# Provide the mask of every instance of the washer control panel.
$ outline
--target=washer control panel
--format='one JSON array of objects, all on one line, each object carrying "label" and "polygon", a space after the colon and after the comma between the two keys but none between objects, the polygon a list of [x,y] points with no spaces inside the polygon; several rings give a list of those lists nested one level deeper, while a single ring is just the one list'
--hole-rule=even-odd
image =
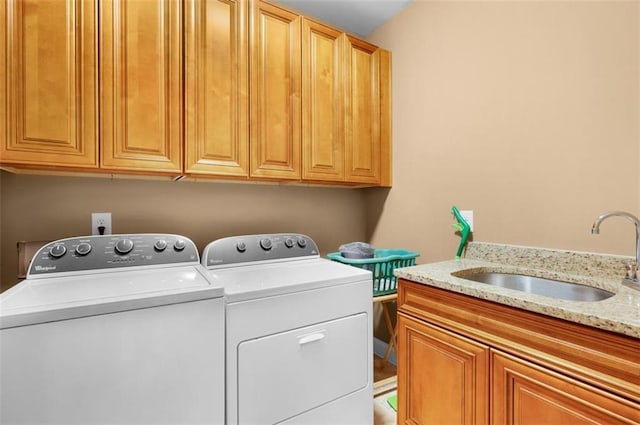
[{"label": "washer control panel", "polygon": [[202,264],[208,268],[226,267],[235,265],[255,262],[290,259],[319,256],[319,251],[314,241],[308,236],[301,234],[267,234],[265,235],[248,235],[224,238],[212,242],[205,247],[202,256]]},{"label": "washer control panel", "polygon": [[190,239],[182,236],[170,234],[129,234],[127,235],[88,236],[57,240],[42,247],[34,256],[29,269],[28,276],[49,275],[55,273],[156,265],[173,264],[199,264],[199,257],[197,247]]}]

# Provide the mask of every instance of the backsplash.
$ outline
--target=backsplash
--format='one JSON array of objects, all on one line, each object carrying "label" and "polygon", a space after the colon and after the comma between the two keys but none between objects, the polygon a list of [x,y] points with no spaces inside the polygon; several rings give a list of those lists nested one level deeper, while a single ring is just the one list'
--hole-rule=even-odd
[{"label": "backsplash", "polygon": [[625,264],[635,260],[631,256],[626,256],[541,248],[481,242],[470,242],[467,248],[465,258],[512,265],[536,269],[553,270],[560,273],[597,277],[609,277],[616,276],[625,277]]}]

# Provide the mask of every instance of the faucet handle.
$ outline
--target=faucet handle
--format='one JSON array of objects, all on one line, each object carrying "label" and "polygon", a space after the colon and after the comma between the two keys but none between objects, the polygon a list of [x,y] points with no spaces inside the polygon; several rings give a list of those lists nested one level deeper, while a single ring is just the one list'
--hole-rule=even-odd
[{"label": "faucet handle", "polygon": [[630,263],[625,265],[626,269],[626,272],[625,279],[630,280],[636,282],[638,281],[639,274],[638,271],[638,264],[632,263]]}]

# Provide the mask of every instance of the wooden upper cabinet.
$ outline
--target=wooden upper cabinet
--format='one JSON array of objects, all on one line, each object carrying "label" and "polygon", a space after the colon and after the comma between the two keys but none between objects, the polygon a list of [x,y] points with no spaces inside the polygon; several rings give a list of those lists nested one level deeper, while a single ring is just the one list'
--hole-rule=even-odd
[{"label": "wooden upper cabinet", "polygon": [[238,176],[248,176],[248,19],[247,0],[187,0],[185,18],[186,73],[185,80],[186,91],[185,96],[186,111],[185,144],[185,169],[186,173]]},{"label": "wooden upper cabinet", "polygon": [[346,181],[351,182],[375,184],[380,184],[381,180],[380,94],[380,48],[347,35],[347,45],[345,55],[346,95],[345,99],[346,119],[345,123],[346,161]]},{"label": "wooden upper cabinet", "polygon": [[345,35],[339,31],[307,19],[303,19],[302,36],[302,140],[303,162],[303,179],[321,181],[345,181],[344,169],[344,109],[343,105],[344,93],[343,68]]},{"label": "wooden upper cabinet", "polygon": [[299,181],[377,186],[390,186],[390,53],[361,40],[264,0],[0,0],[0,58],[0,110],[0,164],[9,167],[42,169],[63,168],[157,175],[205,175],[255,180]]},{"label": "wooden upper cabinet", "polygon": [[380,159],[380,180],[379,185],[385,187],[392,187],[392,181],[392,104],[391,100],[392,92],[392,57],[391,52],[383,49],[379,49],[380,61],[380,72],[379,76],[380,82],[380,149],[379,153]]},{"label": "wooden upper cabinet", "polygon": [[182,82],[182,1],[118,0],[100,0],[100,4],[101,112],[100,128],[101,146],[101,166],[106,169],[136,171],[182,172],[182,113],[183,109]]},{"label": "wooden upper cabinet", "polygon": [[78,0],[1,0],[0,5],[0,56],[0,88],[3,94],[0,98],[0,163],[47,167],[71,167],[94,168],[98,166],[96,123],[96,17],[95,2]]},{"label": "wooden upper cabinet", "polygon": [[301,176],[300,164],[301,134],[300,98],[301,86],[301,16],[281,8],[259,0],[252,3],[250,21],[251,32],[250,53],[250,89],[251,93],[250,110],[250,173],[251,177],[299,180]]}]

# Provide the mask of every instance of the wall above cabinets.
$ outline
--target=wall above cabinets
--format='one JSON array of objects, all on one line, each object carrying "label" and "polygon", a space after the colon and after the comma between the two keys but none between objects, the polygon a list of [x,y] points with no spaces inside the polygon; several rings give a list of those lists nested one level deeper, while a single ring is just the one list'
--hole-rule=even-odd
[{"label": "wall above cabinets", "polygon": [[0,168],[16,171],[129,174],[175,178],[222,179],[359,186],[391,186],[390,52],[276,5],[258,0],[187,0],[172,2],[152,2],[133,0],[68,1],[64,2],[9,0],[0,4],[0,20],[6,24],[0,35],[0,49],[6,49],[6,66],[0,68],[0,86],[7,100],[0,104],[0,131],[4,136],[0,148]]}]

